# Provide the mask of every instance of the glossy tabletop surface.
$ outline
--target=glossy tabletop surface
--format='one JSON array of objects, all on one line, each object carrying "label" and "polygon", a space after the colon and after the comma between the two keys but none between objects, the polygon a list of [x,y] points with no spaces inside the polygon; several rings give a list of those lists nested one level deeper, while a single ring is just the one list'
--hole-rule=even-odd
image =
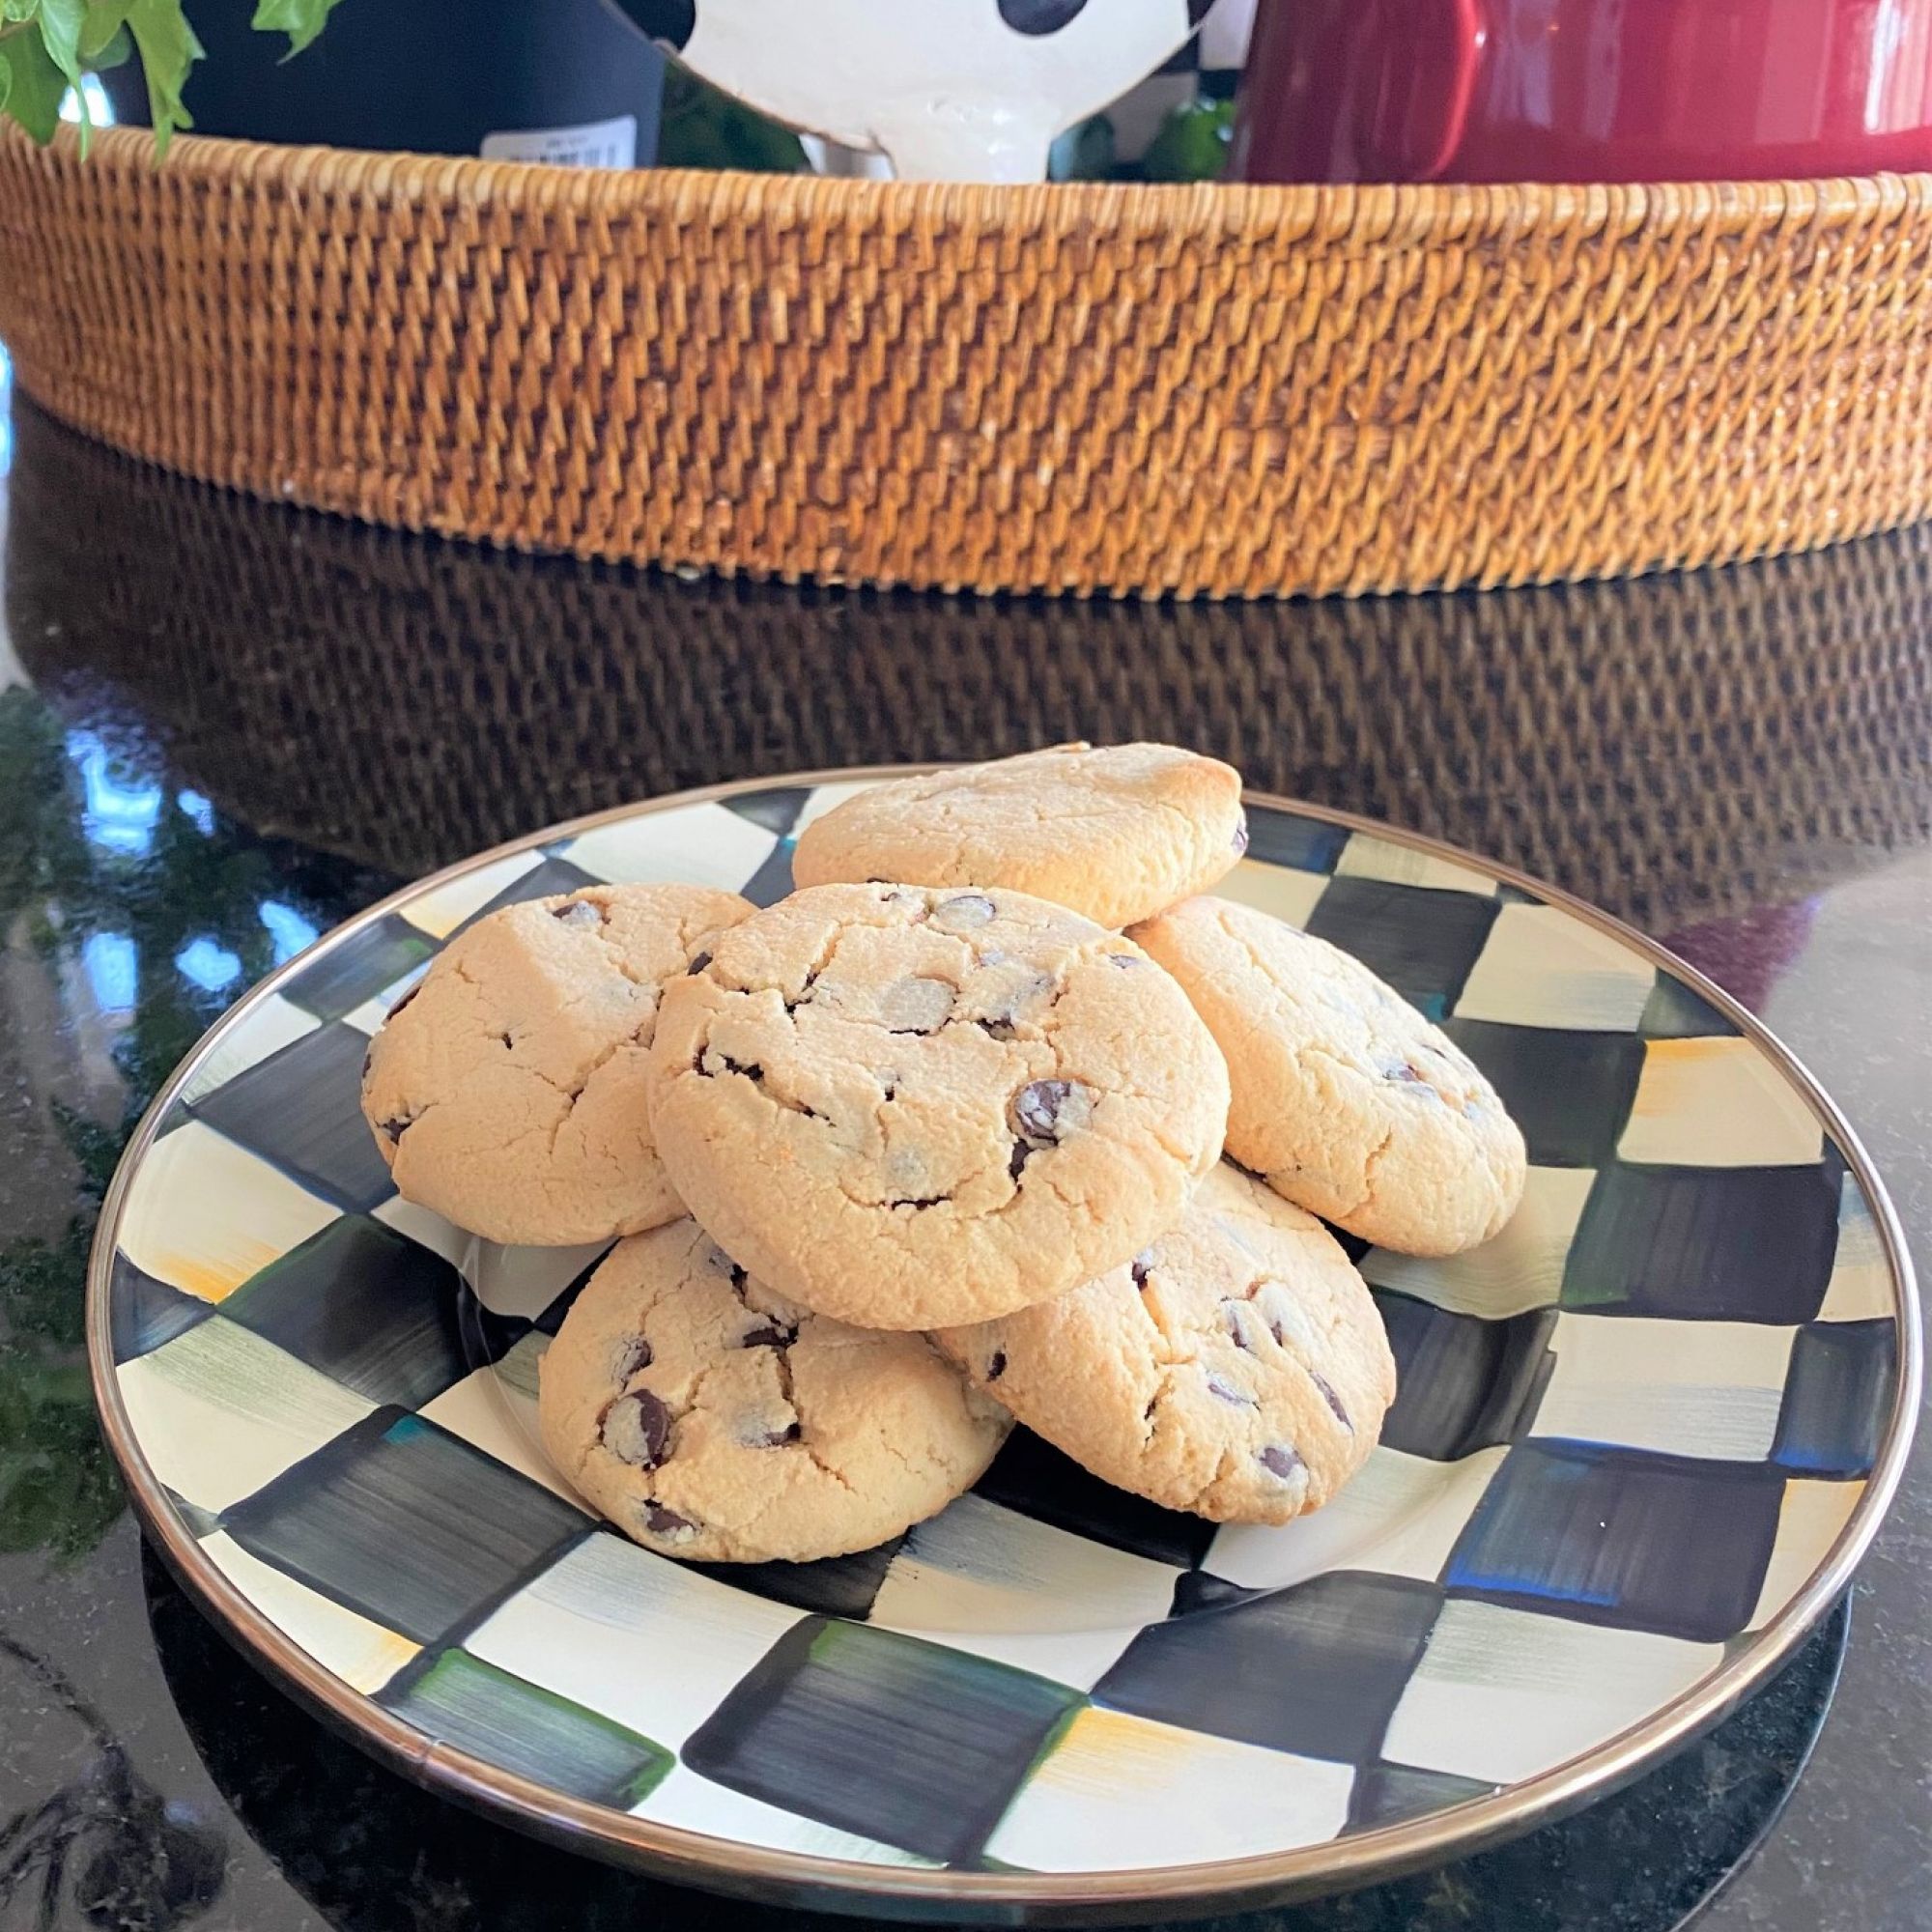
[{"label": "glossy tabletop surface", "polygon": [[[1838,1100],[1885,1176],[1923,1271],[1932,1236],[1932,526],[1801,558],[1623,584],[1345,603],[1194,606],[954,600],[696,582],[480,552],[241,500],[151,471],[71,436],[17,396],[0,417],[4,625],[0,630],[0,1927],[423,1928],[797,1919],[659,1887],[539,1849],[409,1788],[320,1727],[241,1661],[143,1549],[94,1428],[79,1338],[85,1247],[115,1154],[174,1062],[252,980],[401,880],[553,820],[685,785],[826,765],[982,755],[1069,738],[1172,737],[1237,761],[1253,784],[1435,834],[1562,884],[1660,936],[1761,1013]],[[1843,1607],[1755,1703],[1681,1759],[1579,1818],[1442,1873],[1269,1917],[1285,1928],[1659,1928],[1678,1923],[1771,1832],[1698,1925],[1888,1932],[1924,1924],[1924,1824],[1932,1809],[1932,1444],[1922,1439],[1890,1520]],[[1794,1785],[1843,1658],[1843,1677],[1809,1767]]]}]

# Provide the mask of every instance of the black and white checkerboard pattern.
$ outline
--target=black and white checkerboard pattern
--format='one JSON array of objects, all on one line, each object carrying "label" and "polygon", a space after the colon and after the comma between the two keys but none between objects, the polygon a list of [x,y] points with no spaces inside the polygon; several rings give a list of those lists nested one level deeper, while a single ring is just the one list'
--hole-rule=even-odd
[{"label": "black and white checkerboard pattern", "polygon": [[1895,1393],[1897,1293],[1866,1201],[1798,1092],[1722,1015],[1609,935],[1452,860],[1303,816],[1258,809],[1249,857],[1223,890],[1351,949],[1443,1024],[1495,1078],[1528,1136],[1532,1168],[1522,1212],[1495,1243],[1448,1262],[1362,1254],[1403,1372],[1382,1447],[1333,1506],[1288,1528],[1220,1527],[1110,1491],[1022,1432],[973,1494],[891,1547],[819,1566],[699,1570],[648,1553],[595,1523],[546,1464],[531,1428],[536,1361],[597,1251],[489,1250],[396,1197],[359,1119],[355,1093],[367,1035],[447,937],[497,905],[598,880],[679,877],[781,897],[796,830],[852,787],[777,787],[630,817],[469,870],[352,932],[219,1034],[139,1164],[120,1223],[112,1312],[120,1391],[143,1452],[209,1562],[324,1665],[426,1733],[566,1793],[730,1839],[890,1863],[1095,1871],[1272,1853],[1429,1812],[1552,1770],[1670,1703],[1751,1639],[1816,1570],[1860,1497]]}]

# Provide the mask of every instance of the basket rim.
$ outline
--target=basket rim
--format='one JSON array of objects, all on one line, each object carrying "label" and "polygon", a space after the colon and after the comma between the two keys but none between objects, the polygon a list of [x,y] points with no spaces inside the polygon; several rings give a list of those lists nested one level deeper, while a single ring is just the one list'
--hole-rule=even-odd
[{"label": "basket rim", "polygon": [[[1522,230],[1660,235],[1760,223],[1769,215],[1832,226],[1894,218],[1908,209],[1932,205],[1932,172],[1733,181],[1452,184],[1042,183],[1020,185],[886,181],[700,168],[589,169],[469,156],[274,143],[179,132],[157,164],[148,128],[131,125],[95,130],[83,160],[79,128],[65,123],[42,155],[43,165],[99,167],[118,174],[153,167],[184,181],[346,193],[369,201],[436,201],[604,218],[666,213],[683,221],[764,218],[788,224],[846,213],[853,225],[896,231],[940,223],[972,229],[1056,233],[1094,230],[1151,235],[1218,230],[1230,242],[1355,239],[1365,243],[1418,242]],[[30,147],[30,136],[9,124],[0,138]]]},{"label": "basket rim", "polygon": [[1835,1539],[1791,1600],[1708,1676],[1612,1738],[1519,1784],[1435,1812],[1325,1843],[1217,1861],[1103,1872],[1015,1873],[886,1866],[743,1843],[639,1818],[567,1796],[423,1734],[343,1682],[285,1635],[201,1550],[145,1457],[119,1390],[109,1319],[114,1261],[128,1187],[181,1089],[217,1043],[292,977],[410,898],[509,855],[618,821],[781,785],[904,777],[945,768],[924,763],[830,768],[739,779],[617,805],[527,833],[407,884],[348,919],[252,987],[216,1021],[161,1086],[125,1147],[103,1200],[89,1257],[85,1308],[89,1371],[103,1434],[148,1538],[186,1594],[268,1675],[315,1717],[414,1783],[541,1839],[670,1881],[762,1902],[856,1914],[1024,1925],[1104,1924],[1250,1910],[1352,1889],[1463,1857],[1553,1821],[1617,1790],[1718,1723],[1765,1683],[1830,1609],[1869,1549],[1903,1479],[1921,1402],[1924,1339],[1913,1260],[1895,1208],[1873,1161],[1843,1113],[1801,1059],[1736,997],[1647,934],[1574,894],[1519,868],[1406,827],[1250,787],[1244,802],[1317,819],[1482,871],[1563,910],[1677,977],[1732,1022],[1779,1069],[1835,1143],[1868,1203],[1897,1305],[1899,1343],[1885,1431],[1861,1494]]}]

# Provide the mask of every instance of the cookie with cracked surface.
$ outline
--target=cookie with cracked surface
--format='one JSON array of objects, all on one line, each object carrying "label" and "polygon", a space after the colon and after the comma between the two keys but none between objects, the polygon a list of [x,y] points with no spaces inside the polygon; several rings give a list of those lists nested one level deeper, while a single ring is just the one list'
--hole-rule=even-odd
[{"label": "cookie with cracked surface", "polygon": [[797,844],[792,872],[799,886],[876,880],[941,886],[990,886],[1021,891],[1081,912],[1105,926],[1122,927],[1210,887],[1236,865],[1248,844],[1239,774],[1225,763],[1167,745],[1142,743],[1097,749],[1077,744],[877,784],[808,824]]},{"label": "cookie with cracked surface", "polygon": [[654,1131],[674,1187],[723,1248],[776,1291],[822,1313],[867,1326],[903,1330],[989,1318],[1058,1293],[1127,1258],[1177,1217],[1194,1182],[1218,1157],[1227,1110],[1227,1068],[1179,986],[1130,942],[1062,907],[1011,892],[842,884],[803,891],[721,934],[708,964],[667,989],[653,1051],[649,1085]]},{"label": "cookie with cracked surface", "polygon": [[629,1537],[660,1552],[711,1561],[808,1561],[872,1548],[941,1509],[981,1474],[1010,1426],[1005,1409],[972,1390],[923,1336],[862,1330],[797,1308],[738,1269],[688,1217],[617,1245],[586,1284],[540,1363],[539,1423],[548,1452],[569,1481]]},{"label": "cookie with cracked surface", "polygon": [[685,972],[717,933],[753,911],[737,895],[692,885],[591,886],[575,894],[505,906],[454,938],[389,1015],[371,1042],[362,1080],[361,1106],[400,1193],[479,1236],[511,1244],[569,1245],[647,1230],[684,1211],[654,1151],[643,1078],[663,982]]},{"label": "cookie with cracked surface", "polygon": [[1233,1085],[1227,1151],[1288,1199],[1373,1243],[1418,1255],[1445,1255],[1475,1246],[1501,1232],[1520,1199],[1526,1173],[1525,1141],[1490,1082],[1452,1040],[1352,955],[1254,909],[1214,898],[1198,897],[1134,929],[1133,935],[1184,987],[1228,1058]]},{"label": "cookie with cracked surface", "polygon": [[1133,1260],[1064,1296],[992,1322],[940,1332],[940,1346],[1022,1421],[1106,1481],[1162,1504],[1223,1521],[1282,1522],[1324,1504],[1368,1457],[1395,1391],[1395,1367],[1379,1316],[1362,1280],[1325,1227],[1225,1162],[1203,1181],[1178,1225]]}]

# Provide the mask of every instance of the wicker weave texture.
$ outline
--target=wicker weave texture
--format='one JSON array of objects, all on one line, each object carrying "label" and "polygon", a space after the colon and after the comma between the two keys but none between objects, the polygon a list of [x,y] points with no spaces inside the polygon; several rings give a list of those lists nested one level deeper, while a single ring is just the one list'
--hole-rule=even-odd
[{"label": "wicker weave texture", "polygon": [[0,138],[0,322],[27,388],[73,425],[192,475],[375,521],[580,554],[795,577],[972,588],[1245,595],[1537,581],[1634,571],[1813,545],[1914,519],[1932,509],[1932,177],[1676,188],[974,188],[645,171],[626,175],[183,139],[160,169],[130,128],[100,138],[92,158]]}]

